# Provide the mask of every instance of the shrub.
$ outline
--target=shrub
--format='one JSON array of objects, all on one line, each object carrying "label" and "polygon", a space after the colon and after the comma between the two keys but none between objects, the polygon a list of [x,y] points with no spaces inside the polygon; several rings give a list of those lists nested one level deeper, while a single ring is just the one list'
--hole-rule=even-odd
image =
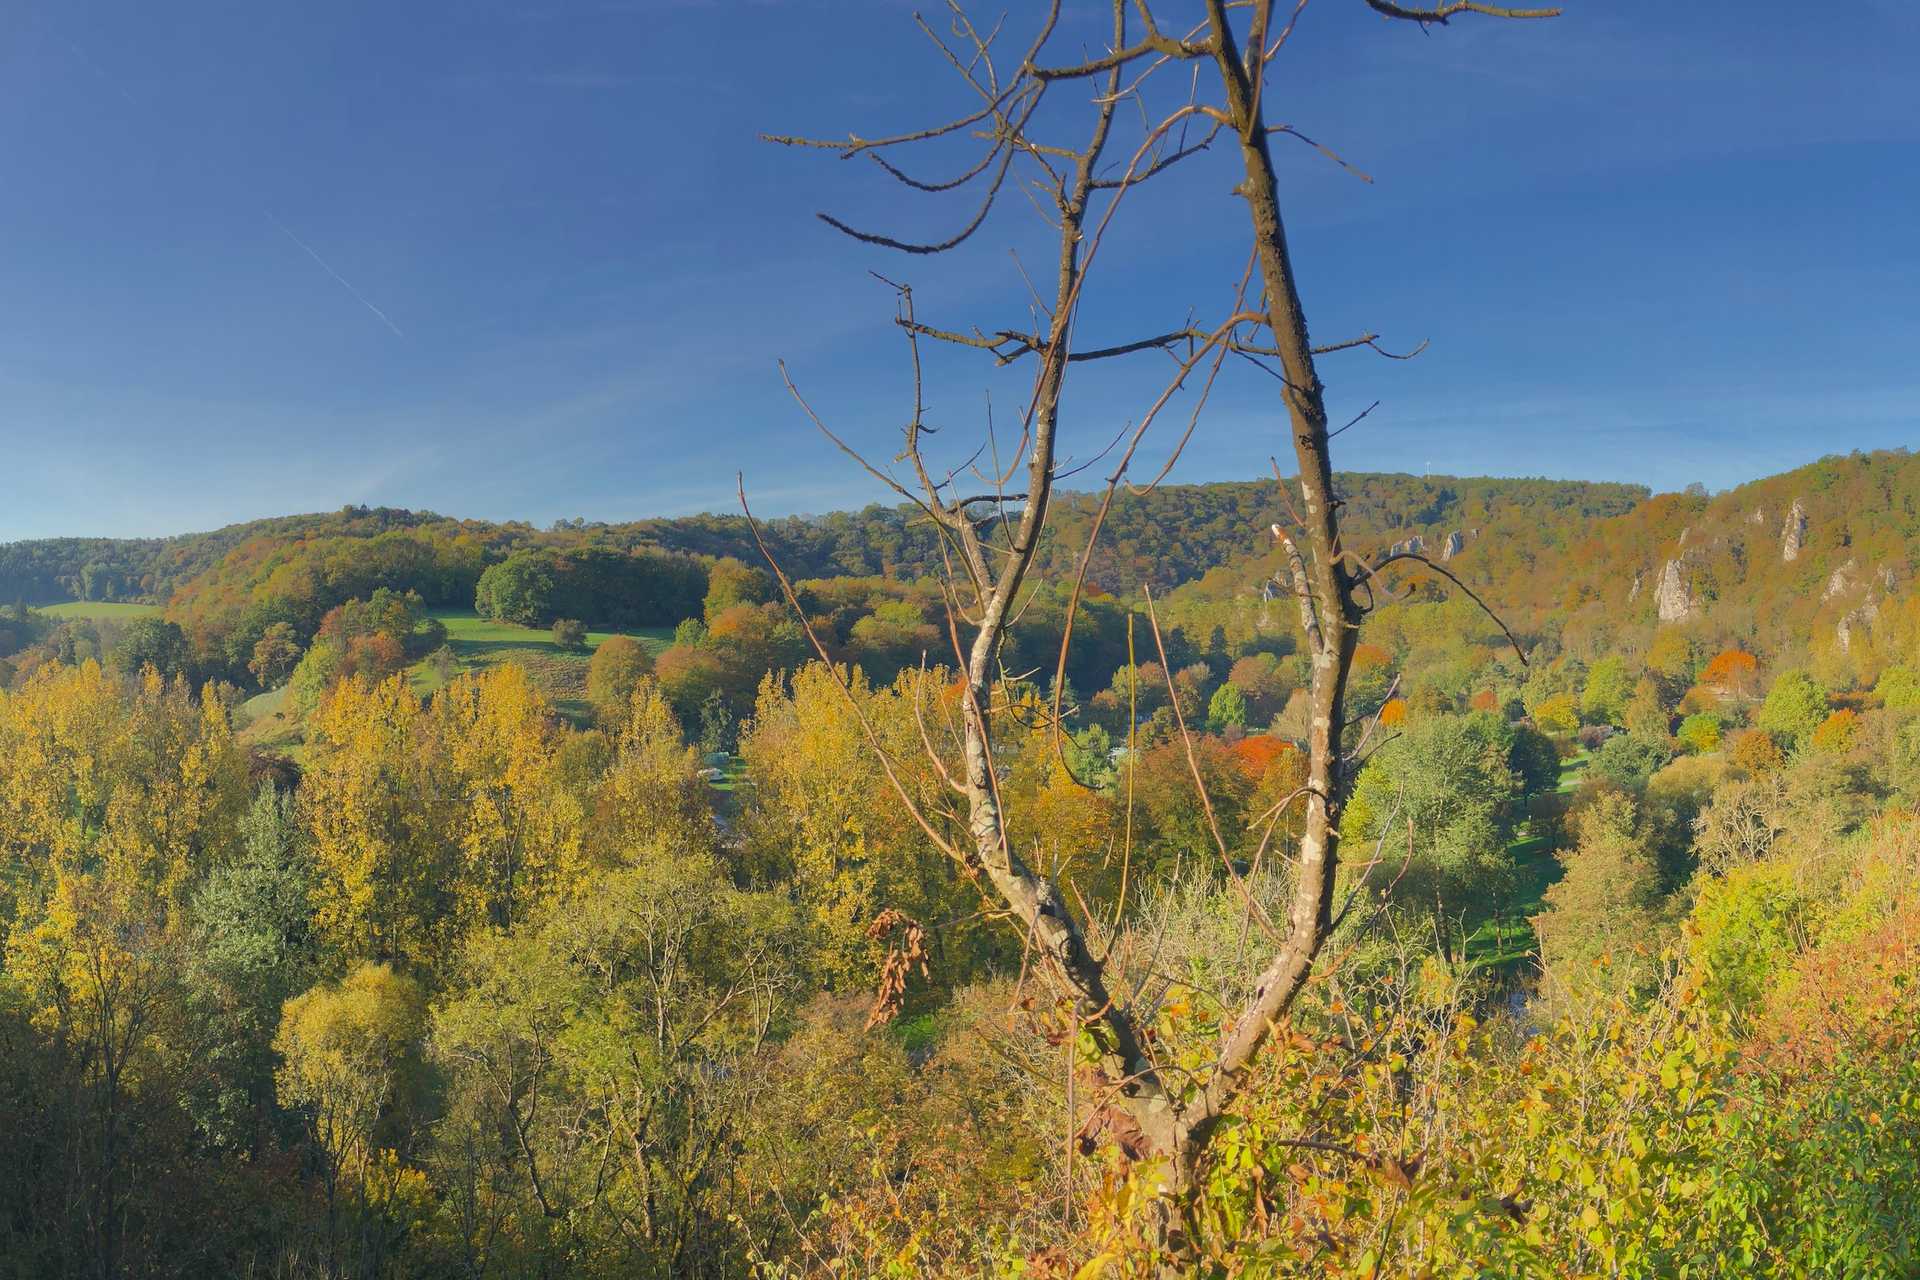
[{"label": "shrub", "polygon": [[584,623],[576,619],[561,618],[554,621],[551,630],[551,635],[554,643],[561,648],[571,652],[583,651],[586,646],[586,638],[587,632]]}]

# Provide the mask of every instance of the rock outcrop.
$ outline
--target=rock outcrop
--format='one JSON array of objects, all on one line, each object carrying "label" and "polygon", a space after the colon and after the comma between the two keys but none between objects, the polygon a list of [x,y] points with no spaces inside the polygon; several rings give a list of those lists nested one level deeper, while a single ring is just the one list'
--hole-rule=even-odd
[{"label": "rock outcrop", "polygon": [[1789,563],[1798,559],[1805,546],[1807,527],[1807,518],[1804,506],[1800,499],[1795,499],[1790,508],[1783,527],[1782,540],[1782,560]]},{"label": "rock outcrop", "polygon": [[1666,562],[1656,589],[1656,599],[1659,619],[1663,622],[1683,622],[1693,617],[1699,607],[1694,595],[1691,582],[1684,572],[1682,562],[1676,559]]},{"label": "rock outcrop", "polygon": [[1856,631],[1862,628],[1871,629],[1879,621],[1879,606],[1875,599],[1869,599],[1843,616],[1836,625],[1836,643],[1842,653],[1850,652],[1851,641]]},{"label": "rock outcrop", "polygon": [[1635,602],[1643,587],[1644,572],[1636,572],[1632,581],[1627,599],[1629,604]]},{"label": "rock outcrop", "polygon": [[1822,594],[1822,602],[1827,601],[1853,590],[1858,584],[1857,562],[1851,557],[1831,573]]},{"label": "rock outcrop", "polygon": [[1397,555],[1405,553],[1422,554],[1424,550],[1423,538],[1419,535],[1415,535],[1410,538],[1395,542],[1388,549],[1389,555]]},{"label": "rock outcrop", "polygon": [[1448,533],[1442,547],[1441,554],[1441,561],[1450,561],[1464,549],[1464,538],[1460,531],[1455,530]]}]

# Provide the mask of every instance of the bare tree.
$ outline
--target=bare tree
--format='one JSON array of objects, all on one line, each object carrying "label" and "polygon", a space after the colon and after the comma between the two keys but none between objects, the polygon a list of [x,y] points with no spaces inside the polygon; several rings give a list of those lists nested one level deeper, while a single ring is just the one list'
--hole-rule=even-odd
[{"label": "bare tree", "polygon": [[[912,254],[944,253],[968,241],[1008,189],[1036,190],[1059,247],[1053,290],[1031,326],[964,332],[923,324],[907,286],[896,286],[914,377],[914,402],[899,460],[912,472],[905,480],[861,458],[800,399],[816,427],[919,510],[941,534],[948,558],[948,600],[955,657],[964,677],[958,766],[950,769],[927,737],[928,757],[961,802],[964,837],[914,803],[870,728],[869,739],[894,786],[927,836],[991,888],[1099,1047],[1107,1107],[1126,1122],[1108,1125],[1133,1156],[1164,1161],[1169,1193],[1183,1192],[1256,1052],[1293,1006],[1334,926],[1339,815],[1354,773],[1344,698],[1359,626],[1386,566],[1409,561],[1459,582],[1417,553],[1360,556],[1343,544],[1331,457],[1329,421],[1316,357],[1343,350],[1381,350],[1374,333],[1316,348],[1309,335],[1278,196],[1271,140],[1292,137],[1337,157],[1293,128],[1267,122],[1268,68],[1288,42],[1309,0],[1300,0],[1276,30],[1274,0],[1204,0],[1202,20],[1178,37],[1160,26],[1150,0],[1112,0],[1107,51],[1069,63],[1051,59],[1061,13],[1055,0],[1009,75],[996,69],[994,39],[951,0],[949,34],[919,24],[982,104],[976,110],[938,126],[876,139],[771,139],[868,158],[910,188],[931,193],[981,187],[967,222],[946,240],[916,244],[819,216],[855,239]],[[1278,589],[1295,595],[1312,668],[1305,809],[1293,862],[1289,918],[1267,923],[1275,947],[1250,999],[1225,1030],[1215,1063],[1201,1078],[1173,1074],[1156,1060],[1133,1008],[1110,987],[1105,964],[1057,885],[1021,859],[998,790],[994,761],[998,656],[1035,559],[1054,487],[1062,476],[1059,429],[1066,377],[1076,363],[1161,351],[1174,363],[1168,384],[1121,440],[1073,590],[1076,603],[1094,539],[1149,427],[1180,392],[1193,393],[1193,409],[1172,457],[1192,434],[1215,378],[1229,355],[1259,365],[1280,382],[1300,493],[1287,527],[1273,525],[1286,565]],[[1212,326],[1181,325],[1141,338],[1080,350],[1072,342],[1083,289],[1109,225],[1129,192],[1216,145],[1237,151],[1248,218],[1249,262],[1230,309]],[[925,456],[920,360],[922,338],[978,348],[1004,365],[1032,356],[1035,371],[1012,464],[940,472]],[[979,142],[981,151],[956,178],[931,182],[908,175],[892,157],[905,147],[961,138]],[[1069,85],[1091,87],[1091,125],[1067,145],[1039,135],[1043,102]],[[1461,0],[1426,8],[1363,0],[1385,19],[1439,26],[1462,14],[1545,18],[1555,10],[1509,10]],[[1180,100],[1149,110],[1147,84],[1157,73],[1184,65],[1190,82]],[[1121,108],[1139,116],[1137,141],[1122,161],[1114,137]],[[1024,488],[1009,493],[1006,483],[1024,470]]]}]

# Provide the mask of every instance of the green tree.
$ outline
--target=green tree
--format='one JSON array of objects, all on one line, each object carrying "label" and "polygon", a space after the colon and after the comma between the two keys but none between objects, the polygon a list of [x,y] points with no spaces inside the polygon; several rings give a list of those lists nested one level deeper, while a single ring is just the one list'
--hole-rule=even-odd
[{"label": "green tree", "polygon": [[192,1107],[201,1130],[217,1147],[248,1153],[274,1120],[274,1058],[270,1045],[285,1001],[314,982],[321,957],[312,928],[312,864],[290,795],[263,785],[239,825],[242,848],[234,859],[212,868],[192,905],[194,944],[189,989],[201,1037],[196,1053],[207,1072],[198,1082]]},{"label": "green tree", "polygon": [[1508,754],[1508,763],[1523,793],[1530,795],[1553,789],[1558,784],[1561,764],[1559,753],[1550,737],[1535,727],[1523,723],[1511,725],[1512,742]]},{"label": "green tree", "polygon": [[1111,755],[1113,748],[1112,736],[1102,725],[1095,723],[1070,736],[1063,745],[1063,752],[1074,778],[1084,785],[1103,789],[1112,785],[1117,774]]},{"label": "green tree", "polygon": [[284,682],[290,675],[299,661],[302,653],[297,634],[290,623],[282,621],[271,624],[256,643],[247,667],[262,688],[273,688]]},{"label": "green tree", "polygon": [[334,646],[324,642],[317,642],[308,648],[294,669],[289,680],[290,697],[295,713],[305,717],[315,710],[326,693],[339,678],[344,655]]},{"label": "green tree", "polygon": [[1740,1013],[1750,1012],[1765,996],[1770,979],[1805,931],[1810,907],[1805,886],[1785,862],[1770,860],[1730,868],[1723,877],[1704,878],[1690,918],[1689,951],[1706,979],[1702,992],[1710,1006]]},{"label": "green tree", "polygon": [[653,670],[652,659],[645,646],[632,636],[612,635],[596,648],[588,669],[587,682],[588,699],[598,708],[622,716],[636,684]]},{"label": "green tree", "polygon": [[191,663],[191,652],[184,632],[177,623],[145,616],[128,623],[112,649],[111,666],[121,673],[136,674],[150,665],[168,678],[183,674]]},{"label": "green tree", "polygon": [[1609,655],[1596,660],[1589,669],[1580,704],[1582,714],[1589,722],[1619,725],[1623,723],[1627,708],[1634,691],[1634,683],[1627,670],[1624,659],[1616,655]]},{"label": "green tree", "polygon": [[708,568],[708,588],[703,602],[702,615],[709,623],[720,613],[734,605],[743,603],[755,605],[766,603],[775,598],[773,579],[765,570],[752,567],[731,556],[722,556]]},{"label": "green tree", "polygon": [[1602,793],[1579,813],[1575,847],[1558,855],[1563,877],[1545,892],[1546,911],[1532,920],[1540,941],[1543,966],[1558,982],[1572,989],[1619,993],[1645,980],[1650,973],[1659,885],[1658,861],[1638,832],[1634,801],[1624,793]]},{"label": "green tree", "polygon": [[1624,790],[1636,793],[1644,791],[1651,776],[1672,759],[1672,751],[1665,743],[1625,734],[1615,734],[1593,752],[1588,767],[1590,776],[1607,781]]},{"label": "green tree", "polygon": [[1353,848],[1370,850],[1381,839],[1398,851],[1412,832],[1412,859],[1396,893],[1420,910],[1435,909],[1449,916],[1499,894],[1511,878],[1512,862],[1506,850],[1521,793],[1520,780],[1510,764],[1514,729],[1495,714],[1480,712],[1462,716],[1433,716],[1410,722],[1404,732],[1382,747],[1362,772],[1343,821],[1343,838],[1355,841]]},{"label": "green tree", "polygon": [[1717,750],[1720,744],[1723,727],[1721,717],[1716,713],[1709,711],[1695,713],[1683,719],[1675,736],[1684,748],[1695,753],[1707,753]]},{"label": "green tree", "polygon": [[881,604],[871,615],[854,622],[849,635],[849,642],[862,666],[876,679],[890,680],[906,667],[917,665],[924,654],[939,652],[940,632],[927,622],[919,606],[909,601],[889,601]]},{"label": "green tree", "polygon": [[1245,728],[1247,723],[1248,709],[1245,697],[1237,687],[1230,683],[1221,685],[1213,694],[1209,702],[1208,717],[1209,728],[1220,733],[1230,727]]},{"label": "green tree", "polygon": [[1876,684],[1874,692],[1888,710],[1902,712],[1920,710],[1920,673],[1906,665],[1894,665],[1885,669]]},{"label": "green tree", "polygon": [[476,587],[475,608],[483,617],[535,627],[549,617],[556,585],[554,573],[548,560],[535,554],[518,554],[488,568],[481,574]]},{"label": "green tree", "polygon": [[470,943],[453,989],[433,1017],[431,1055],[447,1078],[450,1106],[436,1136],[445,1161],[491,1189],[512,1228],[499,1234],[500,1263],[528,1246],[545,1265],[525,1265],[517,1274],[715,1275],[741,1272],[733,1181],[721,1172],[741,1139],[735,1122],[753,1082],[748,1069],[798,981],[792,907],[785,895],[737,889],[718,860],[703,851],[658,847],[635,851],[632,865],[610,873],[581,898],[555,901],[517,935],[481,934]]},{"label": "green tree", "polygon": [[731,752],[736,745],[737,723],[725,693],[718,689],[711,690],[700,705],[699,734],[700,749],[705,753]]},{"label": "green tree", "polygon": [[1794,669],[1781,672],[1770,689],[1757,717],[1757,726],[1771,734],[1790,750],[1806,744],[1828,714],[1826,692],[1810,674],[1803,670]]}]

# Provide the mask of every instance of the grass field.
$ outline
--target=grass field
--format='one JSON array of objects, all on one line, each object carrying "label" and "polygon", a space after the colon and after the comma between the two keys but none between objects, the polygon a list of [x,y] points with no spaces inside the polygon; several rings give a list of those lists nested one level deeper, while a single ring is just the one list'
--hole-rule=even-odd
[{"label": "grass field", "polygon": [[242,703],[235,714],[238,742],[271,755],[285,756],[298,761],[304,744],[304,729],[300,721],[289,712],[290,687],[284,686],[255,696]]},{"label": "grass field", "polygon": [[161,613],[161,606],[131,603],[75,601],[51,605],[32,606],[35,612],[56,618],[122,621]]},{"label": "grass field", "polygon": [[[584,650],[568,651],[553,643],[549,632],[481,618],[471,611],[437,610],[431,614],[447,628],[447,642],[457,662],[456,673],[512,662],[520,664],[563,713],[577,722],[585,722],[591,713],[585,698],[587,672],[593,650],[617,632],[589,631]],[[627,631],[655,656],[671,644],[672,628],[650,628]],[[410,673],[416,689],[426,694],[441,685],[441,677],[424,663],[416,664]]]},{"label": "grass field", "polygon": [[[512,662],[525,667],[533,681],[568,719],[583,727],[591,720],[591,709],[585,698],[587,673],[593,650],[616,632],[589,631],[585,650],[567,651],[554,644],[549,632],[484,619],[469,611],[439,610],[431,612],[447,628],[447,643],[457,662],[453,674]],[[284,687],[254,696],[242,704],[236,718],[243,742],[263,750],[296,758],[302,743],[301,726],[288,710],[288,689]],[[626,632],[656,655],[671,644],[672,628],[651,628]],[[428,695],[443,684],[441,675],[422,661],[408,671],[415,691]]]}]

